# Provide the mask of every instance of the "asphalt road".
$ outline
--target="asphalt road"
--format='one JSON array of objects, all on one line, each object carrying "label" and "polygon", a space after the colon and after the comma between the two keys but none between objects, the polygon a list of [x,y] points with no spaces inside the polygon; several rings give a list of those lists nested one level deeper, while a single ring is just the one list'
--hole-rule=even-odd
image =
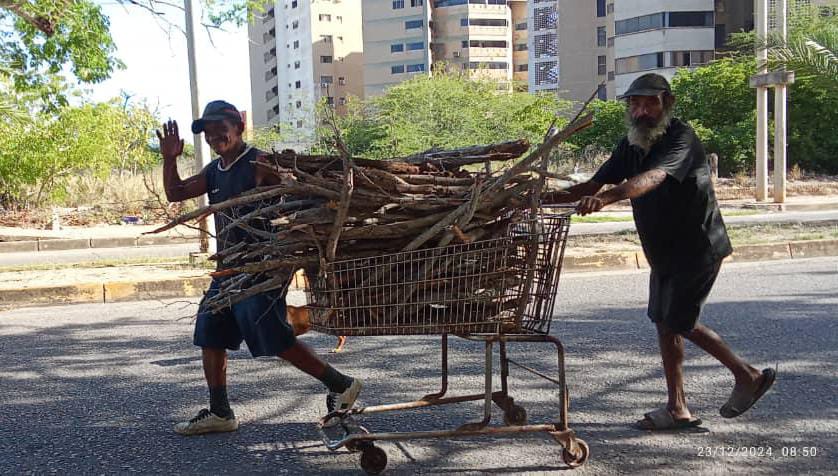
[{"label": "asphalt road", "polygon": [[[720,332],[745,358],[760,367],[777,365],[780,374],[773,390],[747,414],[733,421],[717,415],[732,386],[732,378],[717,362],[688,345],[686,370],[688,398],[693,411],[711,432],[651,434],[629,428],[634,419],[664,402],[665,394],[653,330],[644,315],[647,273],[639,272],[564,277],[551,333],[562,338],[567,350],[567,376],[571,394],[571,427],[591,445],[591,462],[572,473],[565,473],[558,446],[545,436],[416,441],[380,444],[389,453],[389,474],[445,473],[670,474],[701,473],[828,474],[838,465],[838,258],[726,265],[710,298],[703,321]],[[234,474],[358,474],[357,454],[327,451],[320,443],[313,423],[324,408],[321,384],[272,359],[251,360],[243,350],[231,354],[229,384],[232,403],[243,425],[237,433],[184,438],[170,431],[173,424],[192,415],[207,402],[198,353],[191,343],[193,302],[167,301],[19,309],[0,314],[0,474],[52,473],[77,474],[133,473]],[[324,356],[336,366],[365,380],[364,404],[402,402],[437,390],[438,344],[434,337],[350,338],[346,353]],[[414,430],[454,427],[479,415],[479,402],[419,411],[372,415],[363,420],[373,430]],[[512,368],[510,385],[516,401],[527,408],[531,422],[546,422],[557,410],[557,391],[552,384]],[[482,381],[482,347],[455,338],[451,356],[451,393],[478,391]],[[547,370],[554,369],[556,355],[547,346],[519,345],[509,350],[518,361]],[[318,350],[330,349],[333,338],[314,334],[304,338]]]}]

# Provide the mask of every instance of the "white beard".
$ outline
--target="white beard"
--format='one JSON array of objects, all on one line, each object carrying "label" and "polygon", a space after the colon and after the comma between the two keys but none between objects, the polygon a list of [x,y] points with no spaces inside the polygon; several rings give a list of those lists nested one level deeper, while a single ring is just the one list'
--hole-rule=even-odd
[{"label": "white beard", "polygon": [[668,108],[664,113],[659,122],[654,126],[650,128],[643,125],[636,124],[632,119],[627,109],[626,114],[626,119],[628,131],[627,136],[630,144],[640,147],[643,151],[648,153],[652,146],[662,138],[670,124],[672,119],[672,110]]}]

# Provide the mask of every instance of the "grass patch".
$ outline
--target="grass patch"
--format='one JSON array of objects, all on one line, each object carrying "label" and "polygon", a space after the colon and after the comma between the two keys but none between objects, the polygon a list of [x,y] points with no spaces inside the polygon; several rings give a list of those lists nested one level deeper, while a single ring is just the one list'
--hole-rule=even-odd
[{"label": "grass patch", "polygon": [[633,217],[630,215],[601,215],[594,214],[586,216],[578,216],[574,215],[571,222],[578,223],[598,223],[621,222],[629,222],[633,221]]}]

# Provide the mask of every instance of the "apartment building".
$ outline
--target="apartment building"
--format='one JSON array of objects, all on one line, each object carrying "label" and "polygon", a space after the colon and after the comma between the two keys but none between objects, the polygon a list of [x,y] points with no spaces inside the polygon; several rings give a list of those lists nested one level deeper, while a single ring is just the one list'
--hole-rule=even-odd
[{"label": "apartment building", "polygon": [[[528,62],[524,58],[527,50],[526,41],[527,36],[524,25],[513,35],[515,21],[520,25],[526,24],[525,0],[438,0],[432,3],[428,0],[363,0],[363,22],[365,61],[365,97],[381,94],[385,88],[402,82],[417,74],[429,75],[434,64],[443,63],[448,69],[468,72],[471,77],[492,78],[510,82],[514,79],[522,80],[526,77]],[[517,44],[518,54],[514,54]]]},{"label": "apartment building", "polygon": [[600,98],[614,98],[624,92],[635,78],[647,72],[654,71],[671,78],[679,67],[690,67],[704,64],[714,59],[717,51],[723,48],[731,32],[753,29],[753,0],[594,0],[588,3],[565,0],[561,2],[559,62],[562,66],[559,76],[559,88],[563,96],[575,100],[585,100],[595,89]]},{"label": "apartment building", "polygon": [[280,124],[280,128],[296,138],[297,143],[288,145],[304,148],[314,135],[315,105],[323,98],[340,113],[344,113],[349,96],[363,97],[363,48],[361,16],[361,0],[278,0],[262,15],[258,15],[249,25],[252,107],[254,125]]}]

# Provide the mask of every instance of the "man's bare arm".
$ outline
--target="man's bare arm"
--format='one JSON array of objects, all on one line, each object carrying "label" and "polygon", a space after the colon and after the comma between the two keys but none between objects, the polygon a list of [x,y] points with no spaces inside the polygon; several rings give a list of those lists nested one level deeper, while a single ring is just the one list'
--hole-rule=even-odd
[{"label": "man's bare arm", "polygon": [[603,185],[593,181],[589,181],[574,185],[566,190],[547,192],[542,195],[542,203],[547,204],[556,204],[576,202],[582,198],[582,197],[594,195],[601,189]]},{"label": "man's bare arm", "polygon": [[660,169],[653,169],[631,178],[622,184],[599,194],[596,196],[604,201],[604,206],[621,200],[637,198],[646,194],[658,187],[664,182],[667,176],[666,172]]},{"label": "man's bare arm", "polygon": [[583,216],[599,210],[607,205],[621,200],[637,198],[646,194],[658,187],[666,180],[667,173],[660,169],[654,169],[631,178],[622,184],[593,196],[587,196],[582,198],[577,208],[578,213]]},{"label": "man's bare arm", "polygon": [[156,131],[160,144],[160,148],[164,161],[163,175],[164,187],[167,198],[170,202],[177,202],[200,196],[207,193],[206,179],[203,172],[183,180],[182,180],[177,169],[177,157],[183,153],[183,141],[179,136],[178,127],[176,121],[169,121],[163,125],[163,133]]}]

